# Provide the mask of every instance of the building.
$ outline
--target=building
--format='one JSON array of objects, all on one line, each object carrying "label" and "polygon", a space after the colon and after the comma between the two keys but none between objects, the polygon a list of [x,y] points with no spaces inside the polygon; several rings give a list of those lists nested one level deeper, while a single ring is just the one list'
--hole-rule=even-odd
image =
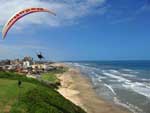
[{"label": "building", "polygon": [[22,61],[23,68],[31,68],[33,66],[31,66],[33,63],[33,58],[32,58],[28,56],[24,57],[24,59]]},{"label": "building", "polygon": [[1,61],[0,62],[0,66],[9,65],[11,64],[11,61],[9,60],[3,60]]},{"label": "building", "polygon": [[16,60],[11,60],[10,63],[11,65],[15,65],[16,66],[20,64],[22,62],[18,59],[14,59]]},{"label": "building", "polygon": [[23,68],[30,68],[31,66],[30,62],[28,61],[23,61]]},{"label": "building", "polygon": [[45,64],[35,64],[31,66],[33,67],[31,68],[36,69],[47,69],[47,65]]}]

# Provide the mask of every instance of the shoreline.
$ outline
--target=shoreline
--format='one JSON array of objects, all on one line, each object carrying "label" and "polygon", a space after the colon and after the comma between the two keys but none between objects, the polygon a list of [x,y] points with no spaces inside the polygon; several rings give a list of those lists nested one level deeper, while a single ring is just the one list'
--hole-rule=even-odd
[{"label": "shoreline", "polygon": [[60,79],[60,81],[61,85],[57,91],[66,98],[75,104],[79,106],[83,109],[88,113],[130,113],[129,111],[124,108],[120,106],[115,105],[105,101],[105,100],[99,97],[96,93],[92,86],[92,84],[90,80],[86,77],[82,75],[81,74],[79,70],[74,68],[68,67],[69,68],[68,71],[61,75],[58,75],[58,79]]}]

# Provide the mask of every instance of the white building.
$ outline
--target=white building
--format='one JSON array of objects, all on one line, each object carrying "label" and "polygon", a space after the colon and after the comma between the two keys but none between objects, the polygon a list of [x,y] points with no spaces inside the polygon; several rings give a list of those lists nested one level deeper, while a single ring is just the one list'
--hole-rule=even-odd
[{"label": "white building", "polygon": [[27,68],[31,67],[31,65],[29,61],[23,61],[23,68]]}]

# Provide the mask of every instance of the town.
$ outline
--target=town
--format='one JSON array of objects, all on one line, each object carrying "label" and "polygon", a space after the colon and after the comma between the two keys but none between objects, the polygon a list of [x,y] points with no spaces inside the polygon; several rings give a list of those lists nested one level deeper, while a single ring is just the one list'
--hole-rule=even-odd
[{"label": "town", "polygon": [[9,60],[10,59],[2,60],[0,62],[0,71],[15,72],[19,73],[20,74],[26,75],[27,77],[36,78],[40,77],[41,72],[42,73],[45,73],[50,71],[52,70],[56,70],[58,67],[61,68],[61,66],[56,66],[55,67],[54,62],[44,61],[37,61],[33,60],[33,58],[29,56],[25,56],[23,59],[19,59]]}]

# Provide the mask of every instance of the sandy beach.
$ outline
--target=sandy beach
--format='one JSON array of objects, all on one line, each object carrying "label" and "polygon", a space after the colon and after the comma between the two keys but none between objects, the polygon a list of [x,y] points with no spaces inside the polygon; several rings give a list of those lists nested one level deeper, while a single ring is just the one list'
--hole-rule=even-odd
[{"label": "sandy beach", "polygon": [[90,81],[86,77],[82,76],[79,70],[75,69],[69,67],[69,70],[63,74],[62,75],[58,75],[58,79],[59,78],[61,82],[61,86],[59,87],[58,92],[62,94],[63,96],[71,101],[82,108],[88,113],[129,113],[128,111],[121,107],[120,107],[113,105],[112,104],[105,101],[96,95],[96,93],[92,87],[92,85]]}]

